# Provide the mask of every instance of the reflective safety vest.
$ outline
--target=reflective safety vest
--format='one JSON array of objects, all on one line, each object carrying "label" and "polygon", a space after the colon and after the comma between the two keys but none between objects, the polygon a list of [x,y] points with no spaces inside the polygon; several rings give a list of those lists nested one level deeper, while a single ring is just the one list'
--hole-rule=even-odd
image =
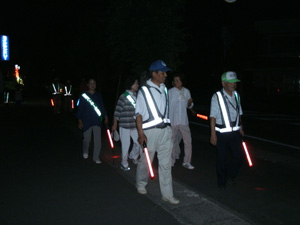
[{"label": "reflective safety vest", "polygon": [[126,91],[123,93],[129,101],[133,106],[135,109],[136,105],[136,102],[134,98]]},{"label": "reflective safety vest", "polygon": [[64,96],[71,96],[72,94],[71,93],[72,89],[72,85],[70,85],[70,87],[69,92],[67,86],[65,86],[65,92]]},{"label": "reflective safety vest", "polygon": [[53,91],[55,92],[52,93],[53,95],[60,94],[59,90],[60,92],[60,86],[58,82],[57,86],[57,90],[55,85],[56,84],[52,83]]},{"label": "reflective safety vest", "polygon": [[228,105],[227,101],[225,99],[224,95],[222,91],[218,91],[217,93],[218,101],[221,111],[222,121],[223,124],[222,125],[216,124],[215,130],[221,133],[236,131],[238,131],[240,128],[239,112],[240,110],[239,100],[240,100],[238,95],[236,91],[233,92],[234,96],[235,94],[236,103],[237,117],[235,121],[236,122],[231,122],[231,120]]},{"label": "reflective safety vest", "polygon": [[85,92],[84,94],[83,92],[82,97],[88,101],[88,102],[92,107],[95,111],[98,116],[99,116],[100,120],[102,120],[102,115],[100,110],[97,106],[92,100]]},{"label": "reflective safety vest", "polygon": [[156,127],[157,128],[161,128],[165,127],[170,124],[170,120],[167,118],[169,114],[168,97],[167,88],[165,88],[166,101],[166,105],[164,115],[162,115],[158,109],[158,108],[150,91],[148,86],[144,86],[141,88],[141,92],[143,95],[148,109],[149,117],[146,121],[143,121],[142,128],[144,129],[148,129]]}]

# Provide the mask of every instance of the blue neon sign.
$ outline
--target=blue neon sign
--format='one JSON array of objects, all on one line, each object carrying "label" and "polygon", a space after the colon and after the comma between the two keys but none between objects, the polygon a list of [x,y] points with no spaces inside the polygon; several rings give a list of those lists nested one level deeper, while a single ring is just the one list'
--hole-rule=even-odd
[{"label": "blue neon sign", "polygon": [[8,36],[4,35],[1,35],[0,38],[1,44],[0,42],[1,48],[1,60],[6,61],[10,60],[9,59],[9,40]]}]

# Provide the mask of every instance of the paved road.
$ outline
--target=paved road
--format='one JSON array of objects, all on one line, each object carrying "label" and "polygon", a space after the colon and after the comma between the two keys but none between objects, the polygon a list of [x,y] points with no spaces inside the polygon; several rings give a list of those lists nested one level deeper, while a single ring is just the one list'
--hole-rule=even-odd
[{"label": "paved road", "polygon": [[[181,200],[181,204],[174,206],[161,201],[158,180],[150,181],[148,187],[149,194],[145,196],[137,194],[134,184],[135,168],[131,163],[132,170],[127,173],[119,170],[120,150],[118,143],[113,153],[106,141],[103,145],[101,156],[103,163],[99,165],[93,163],[91,159],[83,160],[81,152],[81,142],[82,134],[76,128],[76,121],[73,115],[54,116],[47,103],[33,102],[29,101],[20,108],[15,108],[12,104],[7,107],[0,106],[1,144],[1,175],[0,224],[32,225],[55,224],[113,224],[131,224],[175,224],[253,224],[249,219],[224,205],[208,198],[200,192],[179,181],[174,180],[174,193]],[[185,170],[185,174],[192,172]]]}]

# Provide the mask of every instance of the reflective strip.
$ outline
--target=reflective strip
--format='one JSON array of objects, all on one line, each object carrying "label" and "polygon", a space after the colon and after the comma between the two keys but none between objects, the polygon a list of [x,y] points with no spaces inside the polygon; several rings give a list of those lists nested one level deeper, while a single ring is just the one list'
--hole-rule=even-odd
[{"label": "reflective strip", "polygon": [[124,94],[129,101],[133,106],[135,109],[136,107],[136,102],[133,98],[128,92],[124,92]]},{"label": "reflective strip", "polygon": [[98,116],[101,117],[101,112],[95,104],[89,97],[89,96],[84,93],[83,95],[82,93],[82,97],[86,99],[94,109]]},{"label": "reflective strip", "polygon": [[146,98],[147,101],[151,111],[154,118],[155,119],[149,122],[145,123],[142,124],[142,128],[145,129],[150,127],[155,126],[163,122],[162,118],[159,117],[155,106],[153,100],[147,87],[143,86],[142,88],[144,91]]}]

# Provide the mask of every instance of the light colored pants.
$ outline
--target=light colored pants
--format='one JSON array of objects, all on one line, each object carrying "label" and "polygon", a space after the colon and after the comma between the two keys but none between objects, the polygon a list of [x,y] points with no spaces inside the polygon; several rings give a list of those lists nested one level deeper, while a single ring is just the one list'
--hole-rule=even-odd
[{"label": "light colored pants", "polygon": [[[159,181],[161,193],[164,198],[173,197],[172,177],[171,170],[171,157],[173,144],[172,139],[172,130],[169,126],[162,129],[158,128],[154,128],[147,130],[143,130],[147,138],[147,145],[151,161],[152,163],[156,151],[157,152],[158,162]],[[145,188],[148,182],[149,176],[149,172],[148,168],[145,154],[141,150],[141,156],[138,162],[136,174],[136,188]]]},{"label": "light colored pants", "polygon": [[91,140],[92,135],[93,133],[94,144],[93,157],[93,161],[95,161],[99,159],[101,147],[101,127],[97,126],[93,126],[84,132],[83,133],[83,138],[84,136],[83,143],[83,153],[89,154],[89,148]]},{"label": "light colored pants", "polygon": [[136,160],[138,157],[140,152],[140,148],[141,148],[138,142],[138,136],[137,129],[128,129],[120,127],[119,128],[120,138],[121,142],[122,154],[122,160],[121,164],[125,167],[128,167],[128,156],[131,139],[132,137],[133,143],[132,149],[130,153],[129,158],[134,159]]},{"label": "light colored pants", "polygon": [[[180,136],[182,137],[184,145],[184,153],[185,153],[183,162],[186,163],[191,163],[192,151],[192,142],[190,129],[188,125],[175,125],[177,126],[172,126],[173,137],[173,141],[172,160],[172,165],[174,165],[176,158],[176,156],[179,156],[180,152],[180,150],[179,145],[181,140]],[[179,152],[178,154],[178,150],[179,148]]]}]

